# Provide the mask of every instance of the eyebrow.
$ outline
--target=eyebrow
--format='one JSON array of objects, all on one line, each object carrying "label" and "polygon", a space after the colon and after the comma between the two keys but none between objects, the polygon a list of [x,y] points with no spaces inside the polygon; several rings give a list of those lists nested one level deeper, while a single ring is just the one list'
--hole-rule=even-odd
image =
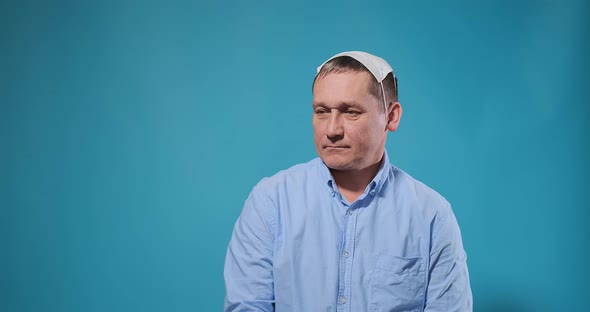
[{"label": "eyebrow", "polygon": [[[329,107],[332,108],[343,109],[350,108],[354,108],[358,109],[363,110],[363,107],[357,103],[355,102],[340,102],[334,107]],[[313,108],[320,107],[324,107],[328,108],[329,106],[322,102],[313,102],[312,104]]]}]

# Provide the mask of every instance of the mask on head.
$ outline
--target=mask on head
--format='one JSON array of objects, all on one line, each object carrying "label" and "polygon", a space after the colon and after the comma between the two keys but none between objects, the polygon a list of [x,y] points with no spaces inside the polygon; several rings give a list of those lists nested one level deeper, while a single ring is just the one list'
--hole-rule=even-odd
[{"label": "mask on head", "polygon": [[[365,52],[359,51],[349,51],[337,54],[331,57],[323,63],[318,67],[316,75],[320,72],[321,68],[329,61],[337,57],[344,56],[349,56],[363,64],[376,79],[380,83],[383,99],[385,112],[387,112],[387,99],[386,101],[383,85],[383,81],[390,72],[394,78],[394,83],[396,80],[395,75],[391,66],[383,59],[374,55]],[[397,90],[397,85],[395,87]]]}]

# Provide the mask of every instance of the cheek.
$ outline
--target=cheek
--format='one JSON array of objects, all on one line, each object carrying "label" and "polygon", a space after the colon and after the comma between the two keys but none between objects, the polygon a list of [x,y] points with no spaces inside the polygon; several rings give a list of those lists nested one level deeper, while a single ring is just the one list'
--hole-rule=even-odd
[{"label": "cheek", "polygon": [[365,150],[369,150],[374,148],[380,144],[384,135],[385,131],[383,131],[384,125],[382,130],[381,125],[382,123],[376,122],[372,124],[367,123],[355,129],[351,133],[354,137],[355,141],[357,141],[359,146],[360,146]]},{"label": "cheek", "polygon": [[366,141],[371,139],[371,137],[375,135],[374,130],[375,126],[365,122],[363,123],[355,124],[352,128],[350,132],[350,134],[355,136],[357,140],[358,139]]},{"label": "cheek", "polygon": [[322,132],[318,130],[318,129],[314,124],[313,131],[313,136],[314,142],[316,145],[319,144],[320,141],[322,136]]},{"label": "cheek", "polygon": [[313,131],[315,136],[320,136],[324,134],[326,129],[326,122],[323,120],[312,119],[312,125]]},{"label": "cheek", "polygon": [[319,129],[315,123],[313,125],[313,133],[314,137],[318,137],[320,134],[320,133]]}]

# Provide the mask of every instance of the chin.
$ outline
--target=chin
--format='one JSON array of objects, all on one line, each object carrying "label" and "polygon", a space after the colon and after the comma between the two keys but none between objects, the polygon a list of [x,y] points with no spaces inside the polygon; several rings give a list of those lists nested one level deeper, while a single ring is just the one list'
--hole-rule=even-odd
[{"label": "chin", "polygon": [[340,161],[336,161],[328,159],[323,159],[323,160],[327,167],[333,170],[349,170],[354,169],[354,164],[350,162]]}]

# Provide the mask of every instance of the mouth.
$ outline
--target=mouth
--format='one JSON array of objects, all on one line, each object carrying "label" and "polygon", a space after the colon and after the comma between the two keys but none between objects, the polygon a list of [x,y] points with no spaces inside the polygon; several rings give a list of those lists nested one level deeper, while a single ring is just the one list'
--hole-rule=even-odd
[{"label": "mouth", "polygon": [[327,145],[323,146],[323,149],[328,149],[337,150],[346,149],[350,147],[348,146],[340,146],[330,145]]}]

